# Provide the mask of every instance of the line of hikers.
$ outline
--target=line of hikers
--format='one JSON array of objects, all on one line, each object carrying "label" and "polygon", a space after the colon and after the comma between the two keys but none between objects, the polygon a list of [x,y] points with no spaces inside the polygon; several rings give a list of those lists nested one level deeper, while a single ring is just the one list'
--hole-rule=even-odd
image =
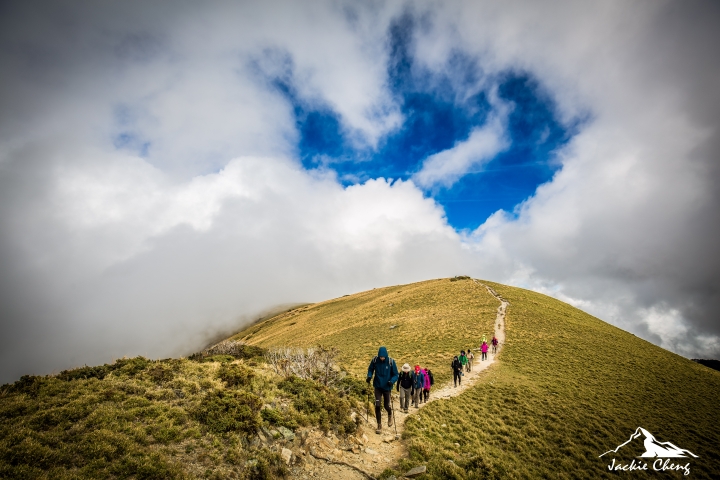
[{"label": "line of hikers", "polygon": [[[408,363],[404,364],[399,372],[394,360],[388,356],[387,348],[381,345],[377,355],[372,359],[368,368],[366,380],[368,384],[373,381],[377,427],[376,433],[382,433],[382,407],[386,410],[388,417],[388,427],[393,426],[393,410],[391,404],[391,393],[394,385],[399,393],[400,399],[400,409],[407,414],[411,400],[414,408],[419,408],[420,403],[427,403],[434,380],[433,375],[429,368],[425,369],[416,364],[413,370]],[[455,387],[460,384],[463,371],[471,372],[474,358],[472,351],[468,349],[467,354],[463,349],[459,357],[455,356],[451,365],[453,372]],[[488,344],[485,335],[483,335],[481,348],[482,361],[487,359]],[[494,354],[498,344],[497,337],[493,336],[492,342]]]},{"label": "line of hikers", "polygon": [[[472,370],[474,355],[470,349],[466,350],[461,350],[460,355],[454,357],[451,363],[451,367],[453,374],[454,388],[461,384],[462,376],[464,375],[463,371],[467,372],[471,372]],[[482,340],[482,344],[480,348],[481,352],[481,361],[487,360],[487,354],[489,347],[487,340],[486,335],[483,335]],[[497,350],[498,340],[494,335],[491,342],[494,354]]]}]

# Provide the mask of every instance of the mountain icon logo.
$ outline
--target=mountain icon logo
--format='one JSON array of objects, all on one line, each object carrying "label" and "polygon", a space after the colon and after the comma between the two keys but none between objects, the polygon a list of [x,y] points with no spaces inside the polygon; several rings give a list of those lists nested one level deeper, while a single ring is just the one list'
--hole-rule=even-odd
[{"label": "mountain icon logo", "polygon": [[678,447],[670,442],[660,442],[648,431],[641,427],[638,427],[628,440],[615,448],[606,452],[599,456],[600,458],[609,453],[617,453],[621,448],[625,447],[629,444],[637,444],[642,440],[645,452],[637,458],[687,458],[689,457],[698,458],[698,456],[688,450]]}]

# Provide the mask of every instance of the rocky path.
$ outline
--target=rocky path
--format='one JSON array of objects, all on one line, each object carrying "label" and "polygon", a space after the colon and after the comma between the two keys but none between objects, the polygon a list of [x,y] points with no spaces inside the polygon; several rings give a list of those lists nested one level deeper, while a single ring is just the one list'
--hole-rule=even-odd
[{"label": "rocky path", "polygon": [[[291,467],[292,478],[313,479],[374,479],[384,470],[396,464],[397,459],[407,455],[405,443],[399,440],[404,430],[405,418],[422,410],[428,403],[420,404],[419,408],[410,407],[408,415],[400,411],[397,393],[393,391],[397,428],[387,426],[387,419],[383,410],[383,433],[379,435],[375,433],[374,405],[370,404],[370,415],[369,422],[365,422],[356,434],[343,441],[332,435],[326,436],[318,431],[306,432],[302,448],[292,454],[295,464]],[[472,372],[465,372],[460,386],[456,387],[451,383],[431,391],[429,403],[457,396],[475,383],[480,373],[494,363],[496,355],[490,350],[486,361],[480,361],[481,354],[478,348],[476,353]],[[505,313],[509,303],[503,299],[490,287],[474,280],[500,301],[495,320],[495,335],[499,341],[498,353],[505,340]],[[284,454],[289,455],[291,450],[287,450]]]}]

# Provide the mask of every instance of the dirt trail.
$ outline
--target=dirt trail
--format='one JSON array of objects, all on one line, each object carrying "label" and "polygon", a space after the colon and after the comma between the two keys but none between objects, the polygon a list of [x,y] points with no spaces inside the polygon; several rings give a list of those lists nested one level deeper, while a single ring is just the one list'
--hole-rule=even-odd
[{"label": "dirt trail", "polygon": [[376,478],[382,471],[395,465],[398,459],[407,455],[406,445],[399,439],[404,431],[404,424],[407,417],[417,413],[429,403],[456,396],[475,384],[479,374],[493,364],[505,340],[505,314],[509,303],[500,297],[492,288],[477,281],[472,280],[486,288],[488,292],[501,302],[496,315],[494,334],[499,340],[498,352],[494,356],[489,349],[488,360],[482,362],[479,347],[476,352],[472,371],[464,374],[461,385],[454,387],[452,382],[441,387],[433,387],[428,403],[421,403],[419,408],[410,407],[408,415],[399,410],[399,401],[397,393],[393,390],[397,429],[387,426],[387,418],[383,409],[383,433],[379,435],[375,433],[374,404],[370,405],[369,422],[364,422],[356,435],[352,436],[349,443],[343,444],[332,435],[325,437],[319,432],[314,432],[305,440],[305,449],[301,452],[302,460],[292,468],[292,478],[315,479],[361,479]]}]

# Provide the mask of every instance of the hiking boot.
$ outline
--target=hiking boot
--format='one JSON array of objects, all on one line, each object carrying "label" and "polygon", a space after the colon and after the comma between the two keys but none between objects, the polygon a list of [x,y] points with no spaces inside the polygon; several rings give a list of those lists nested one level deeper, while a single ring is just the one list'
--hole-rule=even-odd
[{"label": "hiking boot", "polygon": [[377,429],[376,430],[376,434],[381,434],[382,432],[382,427],[381,423],[378,423]]},{"label": "hiking boot", "polygon": [[393,426],[393,417],[391,414],[388,418],[388,427]]}]

